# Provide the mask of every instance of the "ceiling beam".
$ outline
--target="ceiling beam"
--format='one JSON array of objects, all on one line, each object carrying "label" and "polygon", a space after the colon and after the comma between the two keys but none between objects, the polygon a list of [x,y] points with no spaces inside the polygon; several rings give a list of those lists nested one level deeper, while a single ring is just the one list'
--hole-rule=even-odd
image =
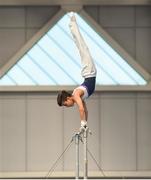
[{"label": "ceiling beam", "polygon": [[65,5],[151,5],[151,0],[0,0],[0,6],[19,6],[26,5],[24,6],[33,5]]}]

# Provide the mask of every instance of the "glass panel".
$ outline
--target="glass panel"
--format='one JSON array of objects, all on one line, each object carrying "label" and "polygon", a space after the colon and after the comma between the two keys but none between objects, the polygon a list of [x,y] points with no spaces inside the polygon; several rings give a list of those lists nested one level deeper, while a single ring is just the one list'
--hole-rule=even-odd
[{"label": "glass panel", "polygon": [[0,81],[0,85],[16,85],[17,83],[7,75],[5,75]]},{"label": "glass panel", "polygon": [[8,72],[9,78],[10,76],[12,80],[13,79],[16,83],[16,85],[36,85],[36,81],[35,83],[30,77],[28,77],[26,73],[22,71],[22,70],[17,64]]}]

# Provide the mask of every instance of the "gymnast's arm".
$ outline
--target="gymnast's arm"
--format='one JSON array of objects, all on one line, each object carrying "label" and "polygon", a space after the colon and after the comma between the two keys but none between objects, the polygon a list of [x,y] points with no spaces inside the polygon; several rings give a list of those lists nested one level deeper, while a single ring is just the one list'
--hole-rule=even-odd
[{"label": "gymnast's arm", "polygon": [[88,112],[87,109],[86,104],[81,98],[82,94],[83,96],[83,91],[81,90],[76,90],[76,93],[74,95],[74,99],[77,105],[79,110],[80,116],[81,121],[87,121],[88,116]]}]

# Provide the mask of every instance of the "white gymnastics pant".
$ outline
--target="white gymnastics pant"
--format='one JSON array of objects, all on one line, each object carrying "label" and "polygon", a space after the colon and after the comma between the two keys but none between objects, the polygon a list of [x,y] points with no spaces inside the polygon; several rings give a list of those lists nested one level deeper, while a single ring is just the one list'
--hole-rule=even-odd
[{"label": "white gymnastics pant", "polygon": [[76,19],[74,15],[72,15],[69,26],[73,37],[76,45],[79,51],[81,58],[82,69],[81,73],[82,77],[87,78],[91,77],[95,77],[96,75],[96,68],[95,66],[92,58],[88,48],[80,32],[77,24]]}]

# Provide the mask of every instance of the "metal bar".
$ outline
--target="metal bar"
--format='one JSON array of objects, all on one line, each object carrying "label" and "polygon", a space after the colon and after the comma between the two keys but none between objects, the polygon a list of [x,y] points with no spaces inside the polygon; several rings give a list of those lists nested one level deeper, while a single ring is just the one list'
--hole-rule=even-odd
[{"label": "metal bar", "polygon": [[88,162],[87,149],[87,143],[88,131],[88,127],[86,127],[84,131],[83,137],[84,145],[84,180],[87,180],[88,176]]},{"label": "metal bar", "polygon": [[76,166],[75,179],[79,180],[77,179],[79,179],[79,134],[77,134],[79,133],[75,134],[75,139],[76,153]]}]

